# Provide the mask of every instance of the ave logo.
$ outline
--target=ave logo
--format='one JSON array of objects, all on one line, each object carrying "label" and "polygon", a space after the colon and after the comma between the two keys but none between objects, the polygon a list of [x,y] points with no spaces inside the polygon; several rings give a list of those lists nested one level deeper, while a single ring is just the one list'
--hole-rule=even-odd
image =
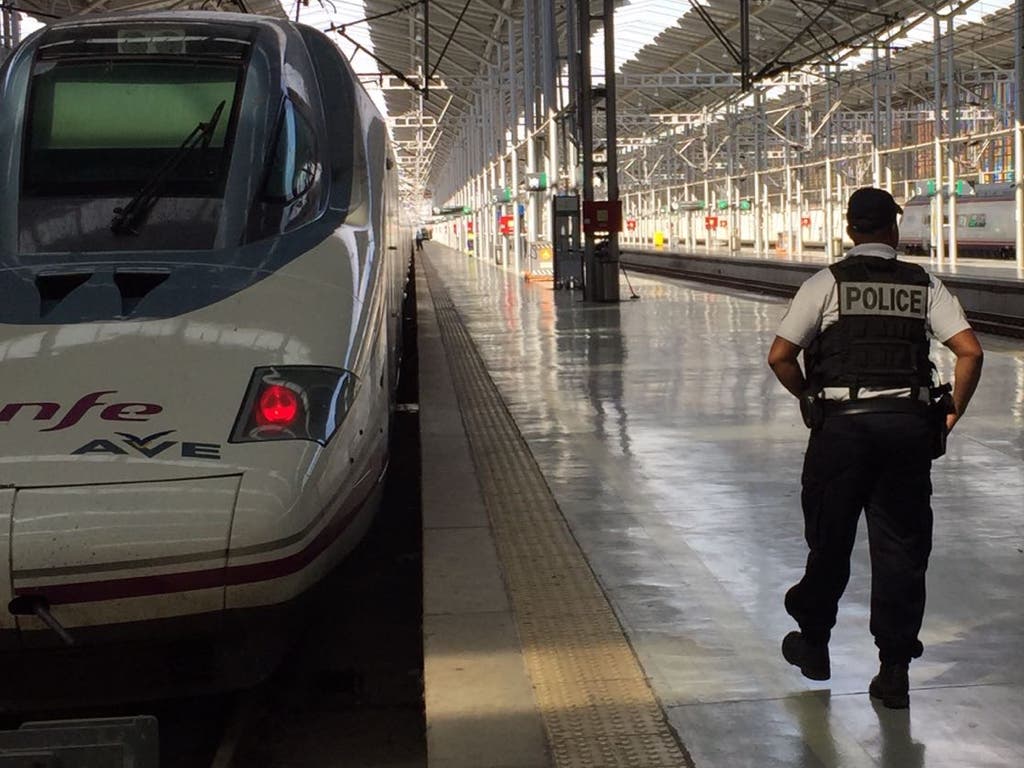
[{"label": "ave logo", "polygon": [[221,460],[220,444],[170,440],[164,439],[176,431],[168,430],[145,436],[138,436],[124,432],[115,433],[122,440],[94,439],[73,451],[71,455],[97,455],[134,456],[141,455],[149,460],[161,455],[167,457],[180,455],[183,459],[200,459]]}]

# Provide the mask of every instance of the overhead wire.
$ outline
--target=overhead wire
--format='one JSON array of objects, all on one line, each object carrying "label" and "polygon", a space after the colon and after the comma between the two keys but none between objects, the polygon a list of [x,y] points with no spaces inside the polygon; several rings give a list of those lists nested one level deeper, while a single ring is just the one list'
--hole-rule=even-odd
[{"label": "overhead wire", "polygon": [[462,22],[465,15],[469,7],[471,0],[466,0],[462,10],[458,17],[454,26],[446,41],[440,54],[433,68],[429,74],[428,79],[432,79],[437,71],[446,54],[451,43]]}]

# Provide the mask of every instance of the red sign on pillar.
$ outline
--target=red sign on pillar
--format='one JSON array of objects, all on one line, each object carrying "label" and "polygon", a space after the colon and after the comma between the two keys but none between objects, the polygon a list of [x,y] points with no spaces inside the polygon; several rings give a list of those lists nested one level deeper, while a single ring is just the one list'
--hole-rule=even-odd
[{"label": "red sign on pillar", "polygon": [[628,231],[635,231],[637,224],[636,219],[632,218],[626,220],[626,227]]},{"label": "red sign on pillar", "polygon": [[473,221],[469,220],[466,225],[467,227],[467,232],[472,233],[473,231]]},{"label": "red sign on pillar", "polygon": [[718,216],[709,215],[705,217],[705,230],[713,230],[718,228]]},{"label": "red sign on pillar", "polygon": [[503,235],[509,236],[513,235],[513,221],[514,217],[511,215],[500,215],[499,227],[500,233]]},{"label": "red sign on pillar", "polygon": [[801,217],[800,223],[802,227],[809,227],[811,224],[811,218],[809,217]]},{"label": "red sign on pillar", "polygon": [[582,221],[584,232],[590,233],[603,232],[622,232],[622,203],[618,200],[613,201],[584,201]]}]

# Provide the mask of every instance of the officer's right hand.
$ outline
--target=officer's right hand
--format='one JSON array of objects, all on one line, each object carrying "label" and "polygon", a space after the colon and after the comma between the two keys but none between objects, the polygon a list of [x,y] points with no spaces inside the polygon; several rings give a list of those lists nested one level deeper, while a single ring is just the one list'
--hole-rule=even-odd
[{"label": "officer's right hand", "polygon": [[946,429],[947,435],[953,430],[954,426],[959,419],[959,415],[954,412],[946,415]]}]

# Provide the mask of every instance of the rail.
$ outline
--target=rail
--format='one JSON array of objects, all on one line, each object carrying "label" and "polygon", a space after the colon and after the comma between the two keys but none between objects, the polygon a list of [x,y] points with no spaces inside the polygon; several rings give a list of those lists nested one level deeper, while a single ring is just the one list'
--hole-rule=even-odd
[{"label": "rail", "polygon": [[[792,297],[805,279],[823,267],[814,264],[784,263],[735,257],[712,257],[678,253],[627,249],[620,252],[620,261],[624,267],[633,271],[664,276],[778,296]],[[941,280],[960,300],[967,316],[975,330],[999,335],[1024,338],[1024,281],[943,274]]]}]

